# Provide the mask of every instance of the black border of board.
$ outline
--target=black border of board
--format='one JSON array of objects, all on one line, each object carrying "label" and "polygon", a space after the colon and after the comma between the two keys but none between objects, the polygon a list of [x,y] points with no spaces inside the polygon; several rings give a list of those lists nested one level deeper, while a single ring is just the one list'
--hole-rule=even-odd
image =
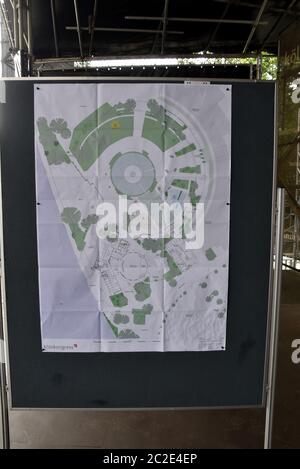
[{"label": "black border of board", "polygon": [[[6,104],[0,104],[2,194],[7,321],[9,349],[12,408],[133,408],[262,406],[264,394],[264,374],[267,336],[273,188],[275,83],[235,82],[225,81],[232,84],[232,157],[229,298],[227,329],[227,350],[222,352],[118,353],[41,353],[35,199],[33,86],[40,81],[6,81]],[[50,79],[50,83],[61,82]]]}]

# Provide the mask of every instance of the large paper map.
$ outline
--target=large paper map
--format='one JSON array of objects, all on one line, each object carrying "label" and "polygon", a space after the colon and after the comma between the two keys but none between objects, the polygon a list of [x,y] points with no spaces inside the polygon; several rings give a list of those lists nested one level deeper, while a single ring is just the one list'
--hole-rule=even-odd
[{"label": "large paper map", "polygon": [[[204,351],[225,350],[228,282],[230,192],[231,123],[231,87],[227,85],[149,84],[41,84],[35,85],[35,136],[38,246],[42,349],[49,352],[173,351]],[[186,249],[185,240],[173,237],[101,238],[97,235],[97,205],[104,201],[116,204],[120,196],[126,196],[129,204],[142,201],[147,207],[156,202],[204,204],[205,216],[204,246],[200,249]]]}]

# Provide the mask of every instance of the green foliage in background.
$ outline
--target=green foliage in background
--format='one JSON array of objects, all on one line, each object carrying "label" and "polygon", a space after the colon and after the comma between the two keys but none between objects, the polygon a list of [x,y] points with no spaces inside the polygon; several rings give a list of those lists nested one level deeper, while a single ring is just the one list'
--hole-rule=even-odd
[{"label": "green foliage in background", "polygon": [[[277,72],[278,62],[277,56],[274,56],[267,53],[261,53],[262,63],[262,80],[276,80],[277,76]],[[246,65],[250,64],[257,65],[257,59],[254,57],[241,57],[237,58],[203,58],[203,65],[207,64],[216,65],[239,65],[243,64]],[[185,59],[178,59],[179,66],[180,65],[197,64],[200,57],[198,56],[196,60],[191,58]]]}]

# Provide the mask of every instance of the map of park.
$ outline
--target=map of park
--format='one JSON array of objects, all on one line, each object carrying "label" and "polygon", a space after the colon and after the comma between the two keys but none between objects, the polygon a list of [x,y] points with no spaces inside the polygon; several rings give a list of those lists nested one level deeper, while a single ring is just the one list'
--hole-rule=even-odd
[{"label": "map of park", "polygon": [[[108,97],[98,91],[98,105],[77,105],[72,109],[53,106],[53,101],[47,92],[51,88],[52,98],[58,99],[63,96],[63,89],[73,85],[40,85],[36,92],[36,152],[41,161],[59,213],[59,223],[63,225],[88,289],[91,293],[100,316],[100,350],[110,351],[127,350],[193,350],[224,349],[225,339],[227,302],[229,194],[229,157],[225,139],[230,130],[225,113],[216,104],[214,112],[218,114],[220,133],[214,147],[207,134],[192,115],[175,101],[173,96],[161,96],[159,85],[143,85],[143,92],[135,93],[133,85],[127,85],[116,93],[109,92],[111,85],[92,85],[108,92]],[[208,231],[213,226],[221,231],[218,236],[206,237],[204,249],[186,250],[184,240],[171,237],[152,239],[149,234],[137,239],[108,238],[99,240],[96,233],[97,218],[96,209],[99,202],[108,201],[116,203],[120,195],[127,196],[128,204],[141,201],[149,207],[152,202],[191,203],[194,208],[200,200],[207,207]],[[227,164],[225,177],[220,178],[216,169],[220,153]],[[40,217],[47,218],[49,207],[41,200],[38,207],[38,230]],[[227,100],[225,85],[219,85],[218,93],[219,101]],[[209,100],[209,92],[200,88],[199,103]],[[224,199],[215,193],[222,193],[215,183],[224,185]],[[37,198],[39,191],[43,175],[37,176]]]}]

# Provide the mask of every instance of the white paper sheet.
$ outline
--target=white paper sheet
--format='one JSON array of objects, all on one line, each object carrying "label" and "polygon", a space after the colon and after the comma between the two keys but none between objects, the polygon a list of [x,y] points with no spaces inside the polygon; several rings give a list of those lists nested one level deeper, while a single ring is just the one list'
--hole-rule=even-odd
[{"label": "white paper sheet", "polygon": [[[194,351],[225,350],[228,282],[230,193],[231,127],[231,87],[227,85],[137,84],[37,84],[35,88],[35,139],[38,247],[42,349],[49,352]],[[149,206],[154,202],[205,204],[205,231],[204,246],[200,249],[186,249],[185,239],[117,238],[113,240],[98,239],[96,229],[99,218],[96,214],[97,205],[103,201],[116,203],[120,195],[126,195],[129,203],[141,202]]]}]

